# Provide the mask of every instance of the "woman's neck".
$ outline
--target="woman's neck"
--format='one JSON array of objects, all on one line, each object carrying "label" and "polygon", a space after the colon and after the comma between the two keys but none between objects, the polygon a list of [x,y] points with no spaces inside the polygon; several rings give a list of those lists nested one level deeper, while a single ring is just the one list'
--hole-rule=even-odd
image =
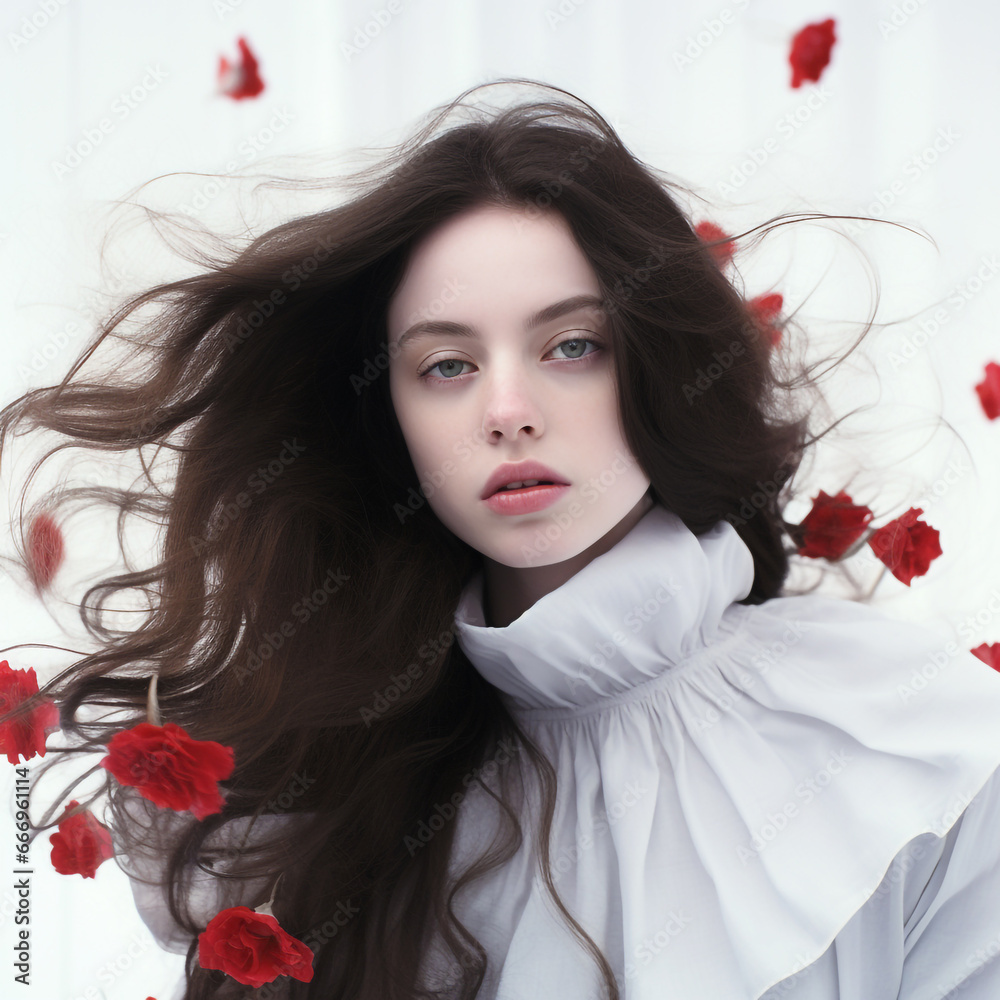
[{"label": "woman's neck", "polygon": [[566,560],[548,565],[523,568],[511,567],[484,557],[483,562],[484,571],[483,608],[486,624],[492,627],[506,627],[539,599],[562,585],[591,561],[617,544],[655,504],[648,490],[631,511],[608,532],[577,555]]}]

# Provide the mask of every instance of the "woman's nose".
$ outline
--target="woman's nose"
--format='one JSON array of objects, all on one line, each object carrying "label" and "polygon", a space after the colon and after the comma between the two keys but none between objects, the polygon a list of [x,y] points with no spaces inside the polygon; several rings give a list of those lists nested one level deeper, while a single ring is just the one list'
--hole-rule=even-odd
[{"label": "woman's nose", "polygon": [[524,373],[512,372],[504,374],[495,373],[484,390],[486,396],[484,404],[483,430],[488,439],[496,434],[513,439],[524,429],[537,436],[543,429],[543,421],[540,404]]}]

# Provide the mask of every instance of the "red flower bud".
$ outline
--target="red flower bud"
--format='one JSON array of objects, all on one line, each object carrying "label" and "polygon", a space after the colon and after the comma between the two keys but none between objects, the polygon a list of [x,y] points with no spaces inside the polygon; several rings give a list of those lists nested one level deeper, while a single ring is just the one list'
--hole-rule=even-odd
[{"label": "red flower bud", "polygon": [[986,365],[984,381],[974,386],[983,409],[988,419],[992,420],[1000,417],[1000,365],[995,362],[990,362]]},{"label": "red flower bud", "polygon": [[224,56],[220,56],[218,71],[218,81],[221,92],[235,100],[256,97],[264,88],[264,84],[259,74],[258,61],[243,37],[239,37],[237,44],[240,50],[240,62],[233,66]]},{"label": "red flower bud", "polygon": [[213,741],[193,740],[182,727],[169,722],[162,726],[144,722],[115,734],[108,744],[108,754],[100,762],[121,784],[136,787],[140,794],[158,806],[180,811],[189,810],[199,819],[222,810],[225,801],[216,783],[230,776],[234,767],[233,749]]},{"label": "red flower bud", "polygon": [[311,982],[314,972],[312,965],[314,954],[309,947],[283,930],[273,916],[255,912],[244,905],[225,909],[216,914],[198,938],[198,961],[202,968],[219,969],[239,982],[256,988],[284,974],[305,982]]},{"label": "red flower bud", "polygon": [[[60,820],[57,831],[50,836],[52,865],[58,873],[69,875],[79,874],[86,878],[94,878],[98,866],[114,855],[111,836],[106,826],[98,821],[89,809]],[[72,800],[65,806],[64,815],[80,803],[76,800]]]},{"label": "red flower bud", "polygon": [[767,338],[771,347],[775,347],[780,342],[782,334],[780,328],[774,324],[774,320],[780,313],[783,306],[783,296],[779,293],[769,293],[752,298],[746,303],[758,328]]},{"label": "red flower bud", "polygon": [[822,22],[810,23],[803,28],[793,37],[789,60],[793,73],[791,84],[792,88],[798,88],[804,80],[818,81],[822,71],[829,63],[831,49],[836,39],[834,30],[835,20],[831,18]]},{"label": "red flower bud", "polygon": [[[0,724],[0,753],[6,754],[8,762],[18,764],[20,755],[26,761],[37,755],[45,756],[45,742],[47,734],[59,729],[59,711],[54,702],[46,699],[25,715]],[[18,670],[10,668],[8,661],[4,660],[0,662],[0,716],[7,714],[39,690],[34,669]]]},{"label": "red flower bud", "polygon": [[874,513],[867,507],[855,504],[844,490],[831,497],[821,489],[813,501],[813,507],[800,524],[803,531],[802,542],[797,551],[802,556],[835,560],[841,557],[861,535]]},{"label": "red flower bud", "polygon": [[[704,221],[697,224],[694,228],[696,234],[704,243],[715,243],[716,245],[708,247],[709,251],[720,268],[724,268],[731,261],[735,247],[734,241],[728,240],[726,234],[722,228],[709,221]],[[727,240],[719,244],[720,240]]]},{"label": "red flower bud", "polygon": [[931,562],[942,554],[938,531],[917,518],[923,511],[919,508],[910,508],[906,513],[874,532],[869,540],[869,544],[877,556],[901,582],[909,586],[912,578],[926,574]]},{"label": "red flower bud", "polygon": [[1000,671],[1000,642],[989,644],[983,643],[970,650],[973,654],[982,660],[994,669]]}]

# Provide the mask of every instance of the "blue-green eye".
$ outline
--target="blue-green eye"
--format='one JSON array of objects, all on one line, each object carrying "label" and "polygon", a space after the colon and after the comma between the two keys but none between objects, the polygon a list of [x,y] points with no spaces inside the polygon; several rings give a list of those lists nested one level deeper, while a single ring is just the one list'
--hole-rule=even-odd
[{"label": "blue-green eye", "polygon": [[[585,360],[601,349],[602,345],[594,339],[574,337],[562,341],[553,347],[553,351],[572,345],[571,350],[576,350],[578,345],[590,345],[595,349],[587,353],[560,358],[554,360]],[[460,370],[462,365],[471,363],[459,358],[444,358],[427,367],[418,373],[419,378],[427,377],[436,368],[451,365],[458,365]],[[462,373],[452,371],[450,377],[430,376],[431,380],[444,381],[456,381]]]}]

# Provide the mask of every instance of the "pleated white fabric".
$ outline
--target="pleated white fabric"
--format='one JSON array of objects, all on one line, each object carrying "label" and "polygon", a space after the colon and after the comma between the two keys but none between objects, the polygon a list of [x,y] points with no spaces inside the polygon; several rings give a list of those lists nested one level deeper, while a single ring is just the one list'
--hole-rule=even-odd
[{"label": "pleated white fabric", "polygon": [[[618,543],[502,629],[484,625],[481,572],[470,581],[455,614],[457,642],[553,764],[559,781],[549,854],[559,896],[612,964],[624,1000],[827,1000],[932,1000],[957,989],[966,1000],[1000,996],[1000,890],[1000,675],[936,628],[897,621],[864,605],[813,594],[740,606],[754,579],[752,556],[732,525],[722,520],[699,538],[667,510],[656,505]],[[514,858],[456,895],[456,914],[488,950],[490,969],[481,1000],[603,997],[596,964],[551,903],[540,877],[531,830],[538,821],[538,793],[526,768],[527,796],[521,821],[526,837]],[[467,795],[456,819],[454,869],[460,871],[491,842],[498,816],[488,795]],[[455,970],[435,947],[425,960],[428,985],[454,980]]]}]

